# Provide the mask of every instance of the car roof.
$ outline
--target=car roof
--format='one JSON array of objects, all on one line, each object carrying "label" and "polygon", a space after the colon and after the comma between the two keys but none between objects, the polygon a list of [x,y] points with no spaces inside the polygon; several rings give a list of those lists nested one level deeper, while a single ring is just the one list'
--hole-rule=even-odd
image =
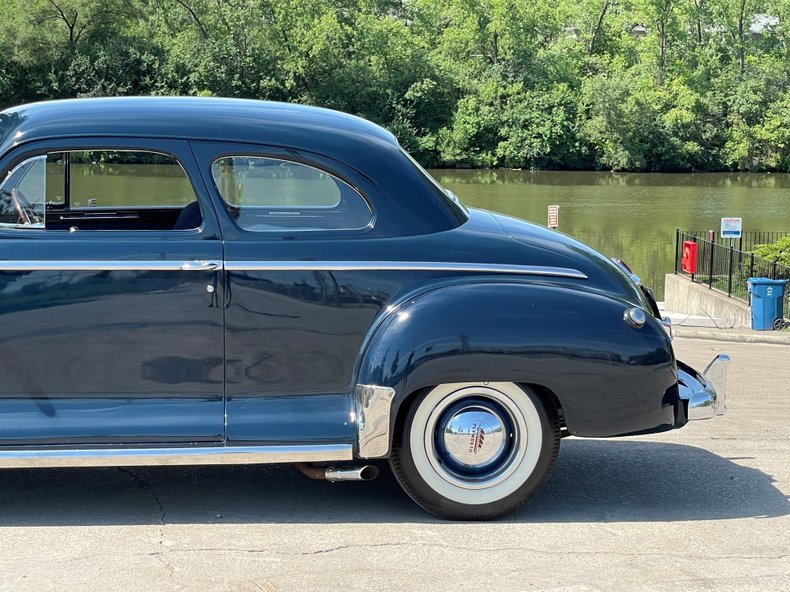
[{"label": "car roof", "polygon": [[150,96],[71,99],[32,103],[8,109],[0,113],[0,155],[10,147],[27,141],[75,136],[118,136],[163,137],[265,143],[307,148],[325,145],[342,150],[345,140],[354,145],[354,150],[360,150],[360,144],[398,146],[397,140],[390,132],[364,119],[328,109],[296,104],[244,99],[205,97],[156,97]]},{"label": "car roof", "polygon": [[227,144],[265,145],[321,155],[355,171],[357,176],[369,182],[368,196],[373,198],[381,219],[374,229],[377,234],[394,236],[440,231],[455,227],[464,221],[466,217],[404,152],[393,134],[381,127],[362,118],[327,109],[297,104],[254,100],[207,97],[149,97],[130,97],[68,99],[26,104],[0,112],[0,159],[8,169],[23,153],[25,145],[71,138],[165,138],[195,141],[216,141]]}]

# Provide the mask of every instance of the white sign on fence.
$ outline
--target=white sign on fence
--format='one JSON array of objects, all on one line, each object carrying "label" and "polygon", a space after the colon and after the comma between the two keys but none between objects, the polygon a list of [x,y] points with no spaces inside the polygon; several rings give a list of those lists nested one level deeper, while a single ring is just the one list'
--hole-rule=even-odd
[{"label": "white sign on fence", "polygon": [[728,217],[723,217],[721,220],[721,230],[720,234],[721,238],[738,239],[742,237],[742,218]]},{"label": "white sign on fence", "polygon": [[548,228],[557,228],[559,224],[559,205],[548,205]]}]

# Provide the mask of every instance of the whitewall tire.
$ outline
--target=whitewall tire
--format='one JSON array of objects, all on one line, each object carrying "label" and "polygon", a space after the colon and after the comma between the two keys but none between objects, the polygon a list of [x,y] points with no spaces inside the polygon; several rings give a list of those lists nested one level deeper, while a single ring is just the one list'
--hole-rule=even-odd
[{"label": "whitewall tire", "polygon": [[557,412],[552,403],[533,390],[513,383],[445,383],[424,392],[414,400],[394,436],[391,463],[395,476],[403,488],[418,504],[437,516],[452,519],[491,519],[513,511],[521,506],[547,481],[556,459],[559,447],[559,429]]}]

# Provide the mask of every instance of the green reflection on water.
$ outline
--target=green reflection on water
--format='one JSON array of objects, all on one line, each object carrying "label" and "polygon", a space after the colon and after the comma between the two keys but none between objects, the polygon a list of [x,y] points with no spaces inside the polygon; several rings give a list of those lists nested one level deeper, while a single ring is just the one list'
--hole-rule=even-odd
[{"label": "green reflection on water", "polygon": [[659,299],[663,298],[664,274],[671,273],[674,263],[674,229],[694,230],[719,229],[721,216],[743,217],[745,231],[790,231],[790,174],[622,174],[591,172],[537,172],[502,170],[431,170],[429,171],[439,182],[457,194],[466,205],[497,211],[546,225],[548,204],[560,204],[560,230],[581,240],[609,256],[621,257],[646,284],[655,288]]}]

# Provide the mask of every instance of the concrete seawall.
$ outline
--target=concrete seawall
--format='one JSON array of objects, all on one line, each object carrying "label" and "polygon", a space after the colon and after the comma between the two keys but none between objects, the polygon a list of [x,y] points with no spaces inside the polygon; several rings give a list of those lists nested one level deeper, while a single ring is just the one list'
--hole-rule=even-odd
[{"label": "concrete seawall", "polygon": [[723,320],[724,326],[719,328],[738,328],[751,326],[751,312],[748,305],[719,291],[710,289],[706,286],[692,282],[687,278],[680,275],[669,274],[665,275],[665,293],[664,300],[665,306],[668,310],[679,311],[691,315],[707,316],[713,319]]}]

